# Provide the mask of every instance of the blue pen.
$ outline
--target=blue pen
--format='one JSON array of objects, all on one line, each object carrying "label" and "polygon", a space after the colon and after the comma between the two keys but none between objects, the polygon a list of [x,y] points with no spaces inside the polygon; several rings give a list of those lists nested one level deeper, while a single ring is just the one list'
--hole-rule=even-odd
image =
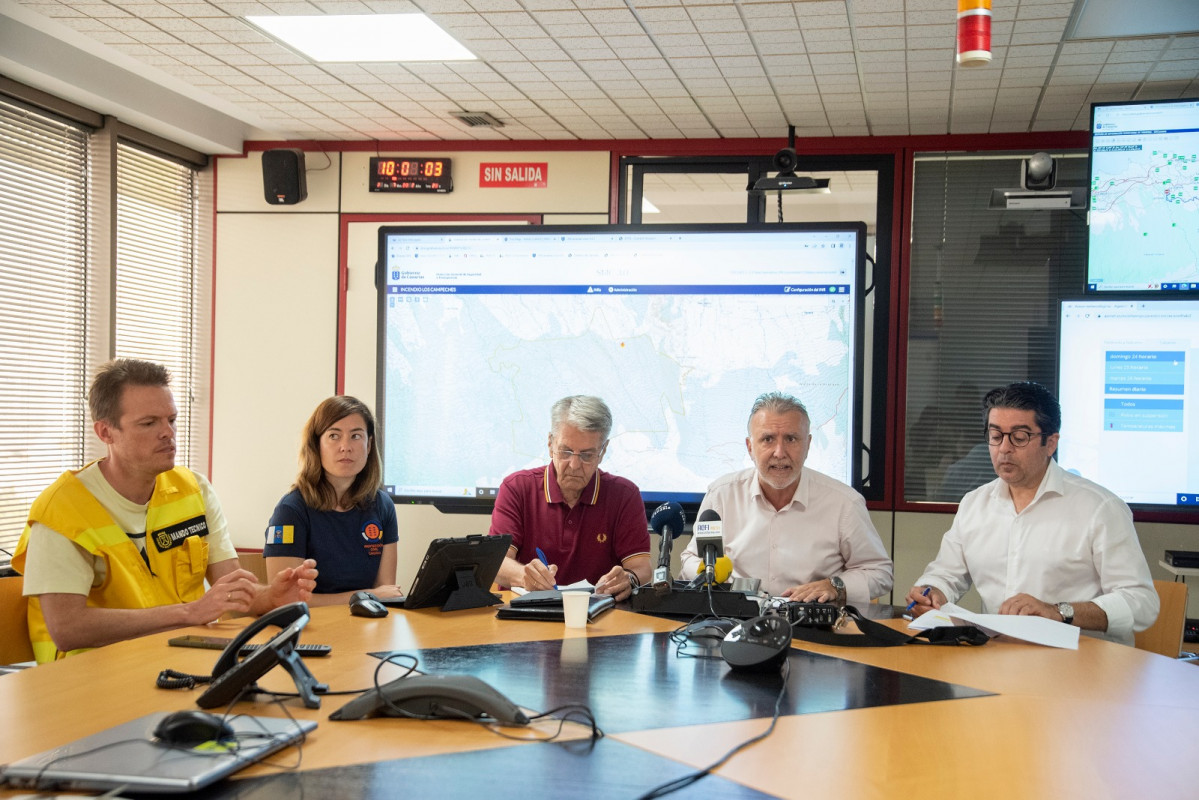
[{"label": "blue pen", "polygon": [[[917,603],[913,599],[908,605],[904,613],[910,613]],[[924,598],[929,596],[931,590],[931,586],[926,586],[921,594]]]},{"label": "blue pen", "polygon": [[[549,567],[549,563],[543,551],[538,547],[534,549],[539,560],[548,568]],[[554,582],[553,589],[557,590],[558,588],[557,584]]]}]

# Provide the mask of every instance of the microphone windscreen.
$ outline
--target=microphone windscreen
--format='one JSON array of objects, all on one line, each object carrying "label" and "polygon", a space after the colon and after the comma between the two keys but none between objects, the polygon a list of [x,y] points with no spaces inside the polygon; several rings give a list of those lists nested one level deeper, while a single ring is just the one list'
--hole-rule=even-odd
[{"label": "microphone windscreen", "polygon": [[696,521],[703,522],[720,521],[721,519],[719,513],[712,509],[708,508],[701,512],[701,513]]},{"label": "microphone windscreen", "polygon": [[723,555],[716,559],[714,566],[715,580],[717,584],[723,584],[729,579],[732,573],[733,566],[730,558]]},{"label": "microphone windscreen", "polygon": [[666,528],[670,528],[672,536],[677,536],[682,533],[685,525],[685,519],[682,507],[678,502],[671,501],[662,504],[655,509],[651,515],[650,526],[655,533],[662,534]]}]

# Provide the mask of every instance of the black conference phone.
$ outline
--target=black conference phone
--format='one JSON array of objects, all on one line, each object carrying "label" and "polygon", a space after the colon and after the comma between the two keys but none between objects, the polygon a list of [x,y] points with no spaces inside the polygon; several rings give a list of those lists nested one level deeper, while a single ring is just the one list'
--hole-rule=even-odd
[{"label": "black conference phone", "polygon": [[[224,707],[237,700],[242,694],[256,690],[255,681],[276,665],[283,665],[293,677],[299,694],[306,707],[319,709],[320,699],[316,695],[327,691],[329,686],[318,682],[302,661],[296,647],[301,629],[309,622],[308,605],[303,602],[295,602],[272,610],[253,622],[237,635],[221,654],[213,668],[211,684],[196,702],[202,708]],[[263,645],[242,658],[243,649],[250,639],[272,625],[281,628],[280,632]]]},{"label": "black conference phone", "polygon": [[462,674],[436,675],[425,674],[400,678],[364,693],[330,715],[332,720],[357,720],[375,716],[387,716],[420,719],[466,719],[498,722],[503,725],[521,726],[530,724],[530,720],[519,707],[493,687],[476,677]]}]

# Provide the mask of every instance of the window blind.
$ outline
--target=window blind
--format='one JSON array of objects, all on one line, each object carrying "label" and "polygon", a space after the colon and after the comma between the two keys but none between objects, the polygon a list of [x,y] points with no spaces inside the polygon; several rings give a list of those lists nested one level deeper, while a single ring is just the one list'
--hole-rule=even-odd
[{"label": "window blind", "polygon": [[173,373],[171,386],[178,412],[176,464],[197,467],[199,429],[205,426],[195,418],[200,379],[199,359],[200,323],[195,301],[197,290],[197,221],[198,177],[194,169],[120,141],[117,147],[115,339],[116,356],[143,359],[163,364]]},{"label": "window blind", "polygon": [[0,99],[0,549],[0,566],[7,566],[34,498],[64,470],[82,465],[89,431],[85,396],[88,379],[87,215],[88,165],[86,130]]},{"label": "window blind", "polygon": [[[995,210],[989,204],[992,189],[1019,187],[1021,154],[924,154],[915,158],[908,317],[903,497],[906,502],[958,502],[966,491],[994,477],[983,437],[982,398],[990,389],[1016,381],[1037,380],[1056,393],[1058,304],[1061,298],[1083,292],[1086,251],[1085,211],[1064,209]],[[1058,186],[1085,186],[1088,179],[1086,157],[1058,157]]]}]

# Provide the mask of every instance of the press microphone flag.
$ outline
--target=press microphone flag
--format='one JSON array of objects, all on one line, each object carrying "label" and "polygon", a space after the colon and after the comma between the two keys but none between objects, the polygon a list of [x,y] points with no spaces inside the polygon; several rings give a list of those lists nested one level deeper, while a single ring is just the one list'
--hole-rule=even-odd
[{"label": "press microphone flag", "polygon": [[694,526],[694,541],[698,552],[704,560],[705,581],[712,584],[716,583],[715,566],[717,559],[724,555],[722,532],[722,525],[720,515],[712,509],[705,509],[699,516]]},{"label": "press microphone flag", "polygon": [[679,503],[671,501],[661,505],[651,514],[650,527],[656,533],[660,534],[660,546],[658,563],[654,571],[652,584],[655,591],[665,594],[670,591],[672,580],[670,572],[670,558],[673,537],[682,534],[685,524],[684,511]]}]

